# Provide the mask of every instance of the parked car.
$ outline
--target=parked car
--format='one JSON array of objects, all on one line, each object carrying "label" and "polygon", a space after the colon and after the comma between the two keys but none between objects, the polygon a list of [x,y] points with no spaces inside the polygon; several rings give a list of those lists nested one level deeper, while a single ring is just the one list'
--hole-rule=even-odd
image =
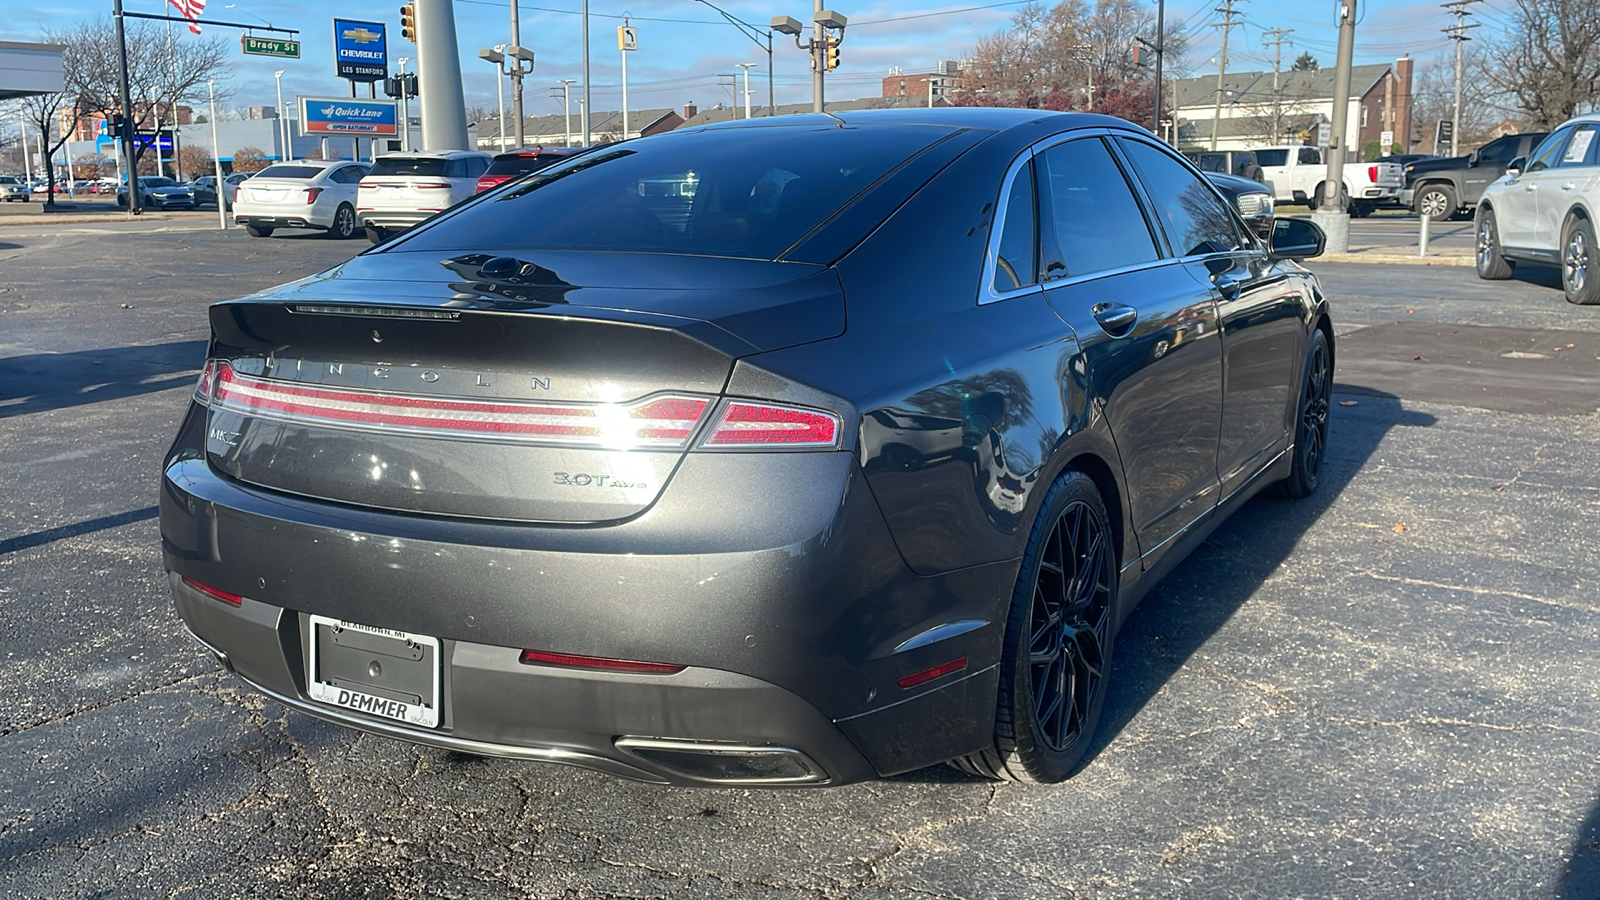
[{"label": "parked car", "polygon": [[279,227],[323,229],[332,238],[347,239],[357,232],[355,205],[358,186],[368,170],[367,164],[342,160],[297,160],[273,164],[239,185],[233,207],[233,218],[253,237],[268,237]]},{"label": "parked car", "polygon": [[[1050,783],[1070,776],[1085,758],[1105,699],[1118,626],[1153,583],[1255,493],[1273,484],[1296,498],[1316,490],[1327,448],[1334,331],[1318,279],[1291,260],[1319,253],[1322,233],[1308,220],[1280,219],[1261,243],[1196,169],[1144,130],[1112,117],[1021,109],[874,110],[732,122],[643,138],[477,197],[323,274],[211,307],[209,357],[164,466],[159,522],[164,563],[181,620],[237,677],[288,707],[375,734],[483,755],[571,764],[650,782],[689,785],[835,785],[949,761],[980,776]],[[639,201],[645,185],[684,185],[674,226]]]},{"label": "parked car", "polygon": [[7,202],[12,202],[18,200],[25,202],[31,202],[31,195],[27,185],[20,179],[13,176],[0,175],[0,198]]},{"label": "parked car", "polygon": [[1528,156],[1510,160],[1506,176],[1488,186],[1476,208],[1476,260],[1478,276],[1485,279],[1505,279],[1520,265],[1559,266],[1565,298],[1573,304],[1600,305],[1600,245],[1596,238],[1595,218],[1600,212],[1600,114],[1591,114],[1571,119],[1552,132]]},{"label": "parked car", "polygon": [[535,147],[508,151],[496,154],[492,159],[487,170],[477,178],[476,191],[482,192],[517,177],[546,168],[560,161],[584,152],[582,148],[551,148]]},{"label": "parked car", "polygon": [[445,152],[412,152],[378,157],[360,186],[357,211],[360,222],[372,243],[378,243],[394,232],[409,228],[477,192],[477,178],[485,173],[491,160],[490,154],[476,151],[449,151]]},{"label": "parked car", "polygon": [[[1280,203],[1303,203],[1314,209],[1320,205],[1326,180],[1327,164],[1319,148],[1303,146],[1260,147],[1254,152],[1263,169],[1266,182],[1274,187],[1275,200]],[[1363,218],[1379,207],[1397,202],[1405,182],[1402,167],[1395,163],[1379,162],[1349,162],[1344,165],[1342,186],[1350,215]]]},{"label": "parked car", "polygon": [[1274,199],[1270,188],[1256,180],[1219,172],[1206,171],[1206,176],[1234,205],[1240,215],[1256,234],[1264,239],[1269,236],[1274,218]]},{"label": "parked car", "polygon": [[1505,174],[1509,163],[1515,158],[1528,156],[1547,135],[1545,131],[1502,136],[1463,156],[1416,161],[1405,166],[1406,187],[1400,198],[1401,204],[1435,220],[1448,219],[1473,210],[1487,187]]},{"label": "parked car", "polygon": [[[196,206],[194,196],[188,188],[165,176],[139,176],[138,181],[141,209],[192,209]],[[124,207],[130,203],[126,182],[119,189],[117,196],[117,205]]]},{"label": "parked car", "polygon": [[1264,172],[1254,151],[1248,150],[1221,150],[1219,151],[1184,151],[1183,155],[1205,173],[1217,172],[1245,178],[1260,182],[1264,181]]},{"label": "parked car", "polygon": [[[195,193],[197,205],[217,204],[216,178],[213,174],[199,177],[190,182],[191,190]],[[250,176],[245,173],[235,173],[224,176],[223,180],[224,190],[224,209],[231,209],[237,185]]]}]

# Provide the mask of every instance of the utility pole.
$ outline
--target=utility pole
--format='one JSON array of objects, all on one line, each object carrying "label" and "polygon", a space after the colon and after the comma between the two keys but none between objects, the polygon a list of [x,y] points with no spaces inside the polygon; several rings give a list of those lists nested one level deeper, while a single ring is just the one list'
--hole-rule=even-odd
[{"label": "utility pole", "polygon": [[572,129],[570,103],[570,87],[576,81],[573,79],[560,79],[563,101],[565,125],[564,147],[572,147]]},{"label": "utility pole", "polygon": [[751,63],[741,63],[736,65],[743,70],[744,80],[744,88],[743,93],[745,120],[751,119],[751,108],[750,99],[751,95],[750,84],[750,74],[749,70],[757,64]]},{"label": "utility pole", "polygon": [[[525,73],[522,68],[522,60],[513,52],[512,91],[512,107],[515,118],[514,131],[516,146],[520,148],[526,147],[524,128],[523,78]],[[520,48],[519,0],[509,0],[510,16],[511,48]],[[504,112],[502,108],[499,127],[502,137],[502,152],[504,148]]]},{"label": "utility pole", "polygon": [[1155,53],[1156,57],[1154,75],[1155,79],[1154,94],[1154,102],[1155,110],[1153,120],[1154,132],[1160,138],[1162,134],[1163,75],[1163,67],[1165,43],[1164,22],[1164,0],[1157,0],[1157,28]]},{"label": "utility pole", "polygon": [[1215,8],[1215,11],[1223,14],[1223,21],[1219,23],[1212,23],[1213,27],[1221,27],[1221,47],[1218,57],[1218,72],[1212,132],[1210,144],[1210,149],[1214,151],[1217,149],[1221,107],[1222,103],[1223,85],[1227,62],[1228,42],[1231,29],[1236,23],[1234,17],[1238,14],[1233,5],[1240,0],[1223,0],[1225,6]]},{"label": "utility pole", "polygon": [[582,146],[588,148],[591,144],[591,122],[590,118],[591,102],[590,44],[589,25],[589,7],[588,0],[583,0],[581,9],[582,19],[582,88],[580,102],[580,121],[582,133]]},{"label": "utility pole", "polygon": [[[1282,47],[1285,43],[1292,47],[1294,43],[1283,36],[1290,33],[1295,29],[1277,28],[1263,31],[1263,45],[1273,44],[1275,49],[1273,77],[1272,142],[1276,143],[1282,139],[1283,135],[1280,80]],[[1272,35],[1272,40],[1268,40],[1268,35]]]},{"label": "utility pole", "polygon": [[1441,30],[1455,43],[1454,97],[1451,144],[1451,156],[1459,155],[1461,128],[1461,119],[1464,43],[1471,39],[1466,33],[1469,29],[1479,27],[1478,23],[1466,24],[1465,17],[1472,14],[1467,10],[1470,5],[1481,0],[1453,0],[1439,5],[1446,9],[1447,13],[1456,17],[1456,24]]},{"label": "utility pole", "polygon": [[1343,173],[1346,151],[1352,64],[1357,14],[1357,0],[1339,0],[1340,25],[1334,88],[1332,131],[1322,194],[1312,218],[1327,235],[1326,250],[1331,253],[1347,253],[1349,246],[1349,216],[1344,204]]}]

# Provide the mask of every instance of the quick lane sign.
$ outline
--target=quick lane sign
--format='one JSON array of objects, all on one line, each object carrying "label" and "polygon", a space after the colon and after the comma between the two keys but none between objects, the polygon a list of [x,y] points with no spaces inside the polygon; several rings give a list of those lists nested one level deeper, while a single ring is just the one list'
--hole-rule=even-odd
[{"label": "quick lane sign", "polygon": [[347,135],[382,137],[399,135],[397,105],[394,101],[358,99],[299,97],[301,134],[308,136]]},{"label": "quick lane sign", "polygon": [[247,35],[242,37],[243,53],[250,55],[258,55],[297,59],[301,57],[299,40],[269,39]]},{"label": "quick lane sign", "polygon": [[383,23],[333,19],[333,32],[337,76],[355,82],[372,82],[384,79],[388,74],[386,42],[386,27]]}]

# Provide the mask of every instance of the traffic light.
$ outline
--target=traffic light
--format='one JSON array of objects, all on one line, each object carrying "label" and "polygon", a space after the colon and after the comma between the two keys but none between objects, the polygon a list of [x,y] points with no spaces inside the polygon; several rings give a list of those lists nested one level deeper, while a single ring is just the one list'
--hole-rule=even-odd
[{"label": "traffic light", "polygon": [[825,71],[832,71],[838,67],[840,63],[840,48],[841,37],[831,35],[827,38]]},{"label": "traffic light", "polygon": [[414,43],[417,43],[417,30],[414,3],[408,3],[400,6],[401,32],[402,37]]}]

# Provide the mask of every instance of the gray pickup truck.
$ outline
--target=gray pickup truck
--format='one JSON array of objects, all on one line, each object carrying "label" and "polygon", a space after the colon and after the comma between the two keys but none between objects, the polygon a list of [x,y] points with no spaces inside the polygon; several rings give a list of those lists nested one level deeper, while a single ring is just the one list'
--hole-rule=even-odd
[{"label": "gray pickup truck", "polygon": [[1465,156],[1420,160],[1404,166],[1406,185],[1399,202],[1421,215],[1440,220],[1471,212],[1476,206],[1486,187],[1504,175],[1508,164],[1518,156],[1527,156],[1547,134],[1542,132],[1507,135],[1493,140]]}]

